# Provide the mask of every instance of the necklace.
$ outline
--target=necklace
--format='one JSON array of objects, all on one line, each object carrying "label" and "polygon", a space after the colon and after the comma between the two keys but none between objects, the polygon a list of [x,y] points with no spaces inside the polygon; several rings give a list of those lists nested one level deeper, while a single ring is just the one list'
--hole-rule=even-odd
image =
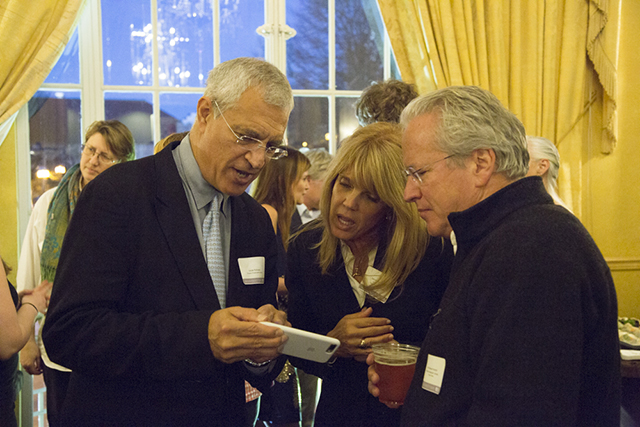
[{"label": "necklace", "polygon": [[356,265],[355,264],[354,269],[352,275],[354,277],[360,276],[360,271],[358,266]]},{"label": "necklace", "polygon": [[[359,260],[356,258],[354,258],[354,266],[352,274],[353,278],[362,277],[366,271],[368,267],[368,255],[366,258],[362,258]],[[361,272],[360,265],[361,265],[363,260],[365,261],[365,267]]]}]

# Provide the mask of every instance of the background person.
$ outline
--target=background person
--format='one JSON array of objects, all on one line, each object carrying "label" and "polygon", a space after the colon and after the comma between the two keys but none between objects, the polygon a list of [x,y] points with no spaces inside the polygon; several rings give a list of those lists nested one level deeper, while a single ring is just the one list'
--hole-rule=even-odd
[{"label": "background person", "polygon": [[27,342],[31,334],[36,317],[45,311],[48,303],[48,295],[51,289],[51,283],[45,281],[33,290],[24,292],[20,297],[11,283],[6,279],[10,269],[2,259],[2,268],[0,268],[0,326],[0,376],[0,425],[7,427],[17,427],[17,421],[15,415],[15,403],[21,384],[21,377],[18,371],[18,352]]},{"label": "background person", "polygon": [[159,142],[155,144],[154,149],[154,153],[152,154],[156,154],[168,145],[176,141],[181,141],[190,132],[186,131],[186,132],[177,133],[173,133],[160,140]]},{"label": "background person", "polygon": [[[280,309],[286,311],[287,290],[285,285],[286,253],[292,216],[296,210],[296,203],[302,203],[303,197],[309,187],[308,180],[308,171],[310,164],[306,156],[292,147],[287,147],[287,156],[276,162],[270,162],[262,169],[256,181],[254,198],[266,209],[270,216],[274,231],[278,237],[279,255],[279,266],[278,305]],[[300,405],[297,382],[297,376],[293,367],[288,362],[273,386],[263,395],[260,409],[260,420],[269,421],[275,426],[300,425]]]},{"label": "background person", "polygon": [[[303,203],[297,205],[292,218],[290,230],[290,235],[293,235],[301,226],[310,222],[316,219],[320,216],[320,201],[326,173],[333,156],[327,152],[324,148],[316,148],[308,151],[305,154],[311,163],[308,173],[308,180],[309,188],[303,196]],[[321,380],[317,376],[306,373],[301,369],[297,367],[296,372],[300,389],[302,427],[312,427],[314,423],[316,408],[321,389]]]},{"label": "background person", "polygon": [[[620,426],[620,360],[615,287],[606,263],[591,237],[576,217],[552,202],[539,177],[524,177],[530,167],[523,124],[488,91],[472,86],[456,86],[434,91],[413,101],[403,112],[403,158],[409,178],[404,193],[405,200],[415,203],[431,235],[456,238],[457,248],[451,280],[421,348],[413,380],[403,408],[402,426],[450,425],[533,426]],[[375,368],[369,366],[370,391],[377,396]]]},{"label": "background person", "polygon": [[430,239],[415,207],[404,202],[400,194],[407,178],[403,175],[400,143],[401,135],[399,126],[388,123],[377,123],[359,129],[343,142],[327,173],[321,204],[321,221],[311,223],[290,243],[288,254],[287,286],[290,294],[289,318],[293,326],[339,339],[341,343],[335,363],[328,365],[294,359],[294,364],[323,379],[322,390],[315,420],[316,426],[394,426],[399,422],[399,411],[387,408],[367,393],[367,383],[365,358],[371,351],[372,344],[396,340],[402,343],[419,345],[425,336],[429,319],[436,311],[445,288],[452,259],[452,247],[439,239]]},{"label": "background person", "polygon": [[292,147],[287,147],[287,155],[278,162],[269,163],[261,171],[254,186],[254,198],[268,211],[274,230],[279,236],[283,246],[286,250],[290,231],[291,220],[296,209],[296,205],[302,203],[304,196],[309,188],[309,175],[310,161],[304,154]]},{"label": "background person", "polygon": [[552,197],[555,203],[571,211],[558,194],[558,188],[557,181],[559,173],[560,163],[560,158],[559,153],[555,145],[548,139],[541,137],[527,136],[527,146],[530,157],[529,166],[529,170],[526,176],[540,176],[547,191]]},{"label": "background person", "polygon": [[63,247],[43,338],[51,359],[73,369],[62,413],[66,425],[126,425],[137,422],[153,425],[240,426],[246,422],[244,379],[260,389],[269,385],[284,363],[278,350],[287,339],[279,328],[260,325],[259,320],[287,324],[285,314],[274,309],[277,280],[275,235],[267,212],[244,191],[268,161],[275,161],[285,152],[281,146],[294,98],[287,79],[275,66],[257,58],[239,58],[221,63],[210,72],[205,93],[198,101],[195,122],[188,136],[155,154],[105,172],[82,192]]},{"label": "background person", "polygon": [[320,216],[320,200],[325,174],[332,157],[324,148],[318,148],[307,151],[305,154],[311,164],[308,171],[308,189],[303,196],[302,203],[298,203],[292,217],[290,229],[290,235],[296,231],[304,224],[316,219]]},{"label": "background person", "polygon": [[378,122],[385,122],[398,123],[403,109],[414,99],[418,96],[417,92],[414,85],[403,82],[399,80],[390,79],[383,82],[377,82],[373,83],[363,91],[355,106],[358,122],[362,126]]},{"label": "background person", "polygon": [[[70,168],[61,180],[58,186],[45,192],[37,201],[32,211],[22,245],[17,274],[18,290],[22,291],[35,289],[43,280],[53,283],[58,264],[61,246],[79,196],[84,187],[101,173],[116,164],[130,160],[134,157],[134,139],[128,128],[117,120],[95,121],[88,128],[85,134],[80,163]],[[40,338],[36,344],[34,328],[29,341],[20,354],[21,365],[29,374],[36,375],[44,372],[44,378],[47,389],[47,417],[50,425],[54,427],[58,425],[58,416],[69,378],[69,369],[54,363],[49,359]],[[42,322],[36,327],[41,330]]]}]

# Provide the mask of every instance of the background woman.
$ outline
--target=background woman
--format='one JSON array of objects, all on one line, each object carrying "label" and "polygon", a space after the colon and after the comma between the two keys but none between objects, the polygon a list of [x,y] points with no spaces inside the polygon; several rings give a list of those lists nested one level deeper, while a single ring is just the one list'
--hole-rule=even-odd
[{"label": "background woman", "polygon": [[334,337],[342,341],[334,364],[323,365],[295,359],[293,363],[308,372],[323,378],[322,390],[316,416],[316,426],[392,426],[399,424],[399,410],[389,409],[368,394],[366,356],[370,353],[372,344],[396,340],[402,343],[419,345],[425,336],[429,320],[436,311],[447,283],[452,257],[452,246],[439,239],[429,239],[416,207],[403,201],[403,191],[406,181],[400,145],[401,131],[397,125],[389,123],[376,123],[359,129],[343,142],[327,173],[321,201],[322,216],[293,239],[288,250],[287,287],[289,291],[289,321],[295,327]]},{"label": "background woman", "polygon": [[[40,197],[34,206],[24,239],[18,266],[17,280],[19,291],[34,289],[42,281],[53,282],[55,275],[63,239],[78,198],[83,188],[97,176],[115,164],[133,159],[134,155],[134,139],[128,128],[116,119],[107,121],[97,121],[90,125],[85,135],[80,162],[68,170],[57,187],[49,190]],[[31,338],[20,354],[20,361],[24,369],[33,376],[44,372],[47,389],[47,413],[49,424],[55,427],[57,423],[58,404],[64,396],[69,370],[50,361],[47,357],[41,339],[37,344],[33,333]]]},{"label": "background woman", "polygon": [[20,299],[14,287],[7,279],[7,274],[11,271],[2,259],[2,268],[0,268],[0,326],[0,376],[0,425],[8,427],[18,426],[15,416],[15,402],[20,384],[20,379],[18,371],[18,352],[25,344],[31,334],[35,318],[46,309],[48,302],[48,294],[51,289],[51,283],[45,282],[34,290],[26,293]]},{"label": "background woman", "polygon": [[555,145],[548,139],[541,137],[537,137],[527,136],[527,143],[530,156],[529,171],[526,176],[541,176],[545,187],[547,191],[552,197],[555,203],[571,211],[558,194],[558,188],[557,181],[559,173],[560,163],[560,158],[559,153]]},{"label": "background woman", "polygon": [[[279,271],[278,298],[280,309],[287,310],[287,290],[285,284],[286,257],[291,221],[296,205],[303,202],[303,196],[309,188],[308,175],[310,163],[306,156],[294,148],[288,147],[286,157],[267,163],[258,176],[254,193],[254,197],[267,211],[270,215],[275,232],[279,240],[279,254],[278,267]],[[297,391],[297,378],[291,365],[287,364],[269,393],[264,395],[260,415],[260,420],[269,421],[278,426],[299,425],[300,419],[300,404]]]},{"label": "background woman", "polygon": [[281,239],[285,248],[287,247],[291,220],[297,204],[303,203],[303,197],[309,187],[307,176],[311,164],[305,155],[292,147],[288,147],[286,157],[280,159],[276,162],[268,162],[258,176],[254,193],[254,198],[265,207],[271,218],[275,231],[280,231]]}]

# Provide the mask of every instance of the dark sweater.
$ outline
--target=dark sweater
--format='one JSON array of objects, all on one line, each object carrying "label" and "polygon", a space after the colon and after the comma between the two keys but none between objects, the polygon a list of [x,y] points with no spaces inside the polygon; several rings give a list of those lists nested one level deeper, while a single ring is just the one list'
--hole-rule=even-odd
[{"label": "dark sweater", "polygon": [[[402,425],[415,427],[440,425],[529,426],[619,426],[619,352],[617,332],[617,304],[615,290],[608,266],[589,234],[577,218],[564,209],[554,205],[538,177],[519,180],[465,211],[448,215],[459,245],[450,282],[441,304],[441,312],[434,318],[422,348],[403,414]],[[444,358],[447,363],[439,396],[421,388],[428,354]]]}]

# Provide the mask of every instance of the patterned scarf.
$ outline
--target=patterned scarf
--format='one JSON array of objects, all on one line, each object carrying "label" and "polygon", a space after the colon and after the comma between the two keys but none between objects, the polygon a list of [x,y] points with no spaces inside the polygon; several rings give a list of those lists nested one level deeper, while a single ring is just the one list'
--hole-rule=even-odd
[{"label": "patterned scarf", "polygon": [[80,191],[81,174],[78,164],[68,170],[61,180],[55,192],[52,200],[48,208],[45,236],[42,250],[40,263],[42,280],[46,280],[53,282],[58,264],[62,242],[77,201]]}]

